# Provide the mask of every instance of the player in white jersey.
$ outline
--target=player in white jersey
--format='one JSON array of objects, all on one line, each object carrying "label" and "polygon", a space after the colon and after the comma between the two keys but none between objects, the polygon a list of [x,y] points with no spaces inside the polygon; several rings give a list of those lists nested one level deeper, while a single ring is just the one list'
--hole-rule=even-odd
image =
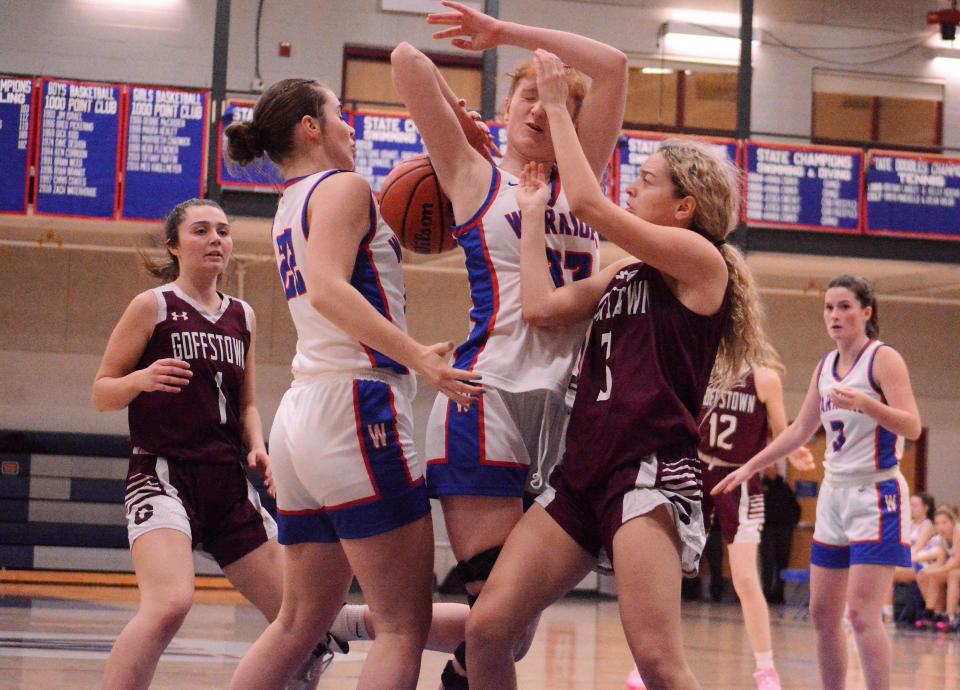
[{"label": "player in white jersey", "polygon": [[449,343],[424,347],[406,335],[399,245],[391,230],[382,224],[368,184],[354,172],[354,131],[342,118],[339,101],[331,91],[313,80],[287,79],[271,86],[258,101],[252,122],[228,128],[229,154],[242,165],[267,152],[288,181],[273,225],[273,237],[280,279],[298,334],[293,384],[280,403],[270,436],[271,461],[277,492],[279,542],[285,546],[284,593],[280,613],[243,659],[232,681],[232,688],[280,688],[295,670],[298,661],[328,630],[356,573],[376,624],[376,637],[358,682],[360,688],[415,688],[431,618],[433,532],[426,492],[412,440],[410,369],[416,371],[460,404],[469,408],[481,389],[466,382],[476,375],[449,367],[444,357],[452,347]]},{"label": "player in white jersey", "polygon": [[843,617],[846,604],[868,688],[890,688],[890,647],[882,621],[882,609],[896,566],[910,566],[908,492],[898,468],[898,436],[915,439],[921,434],[921,424],[905,361],[894,349],[876,340],[879,334],[876,299],[866,279],[843,275],[830,281],[824,299],[824,318],[828,333],[838,348],[824,357],[815,371],[797,419],[765,449],[715,487],[714,494],[734,488],[761,469],[803,444],[822,423],[826,433],[825,477],[819,494],[811,564],[811,609],[818,640],[818,654],[822,684],[829,689],[844,687],[847,659]]},{"label": "player in white jersey", "polygon": [[[486,392],[480,403],[467,411],[438,398],[431,415],[427,438],[427,484],[431,497],[440,498],[447,530],[471,602],[479,593],[510,531],[522,515],[524,492],[541,490],[551,465],[559,459],[565,421],[563,398],[586,323],[557,328],[522,313],[520,290],[520,212],[514,195],[520,174],[527,161],[543,162],[549,170],[555,160],[549,125],[538,97],[533,65],[526,62],[515,71],[505,106],[507,150],[499,167],[495,167],[469,145],[454,114],[458,101],[429,59],[409,44],[401,43],[392,54],[395,84],[422,135],[438,177],[451,200],[456,221],[454,235],[465,254],[472,299],[470,335],[457,349],[455,365],[482,374]],[[579,35],[503,22],[449,0],[442,1],[450,11],[429,16],[428,23],[444,26],[433,38],[452,38],[454,46],[478,52],[506,44],[530,50],[545,48],[557,53],[571,68],[567,74],[571,95],[567,105],[579,123],[580,139],[596,176],[600,178],[614,150],[622,122],[627,84],[626,56],[618,50]],[[554,176],[551,200],[545,213],[546,256],[558,285],[589,277],[599,269],[596,232],[571,214],[560,181]],[[465,687],[463,648],[443,672],[445,688]],[[578,69],[592,79],[588,93]]]}]

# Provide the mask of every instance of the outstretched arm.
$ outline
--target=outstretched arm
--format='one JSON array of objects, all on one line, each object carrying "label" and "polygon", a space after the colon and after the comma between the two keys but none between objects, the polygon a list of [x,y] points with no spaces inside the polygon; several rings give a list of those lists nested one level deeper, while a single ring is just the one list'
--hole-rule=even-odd
[{"label": "outstretched arm", "polygon": [[[760,401],[764,403],[766,410],[769,427],[772,438],[777,438],[787,427],[786,413],[784,408],[782,382],[777,371],[767,367],[753,367],[755,383]],[[797,470],[806,471],[816,468],[812,453],[804,445],[799,448],[788,456],[790,462]]]},{"label": "outstretched arm", "polygon": [[580,109],[578,123],[583,149],[594,175],[599,179],[610,160],[619,136],[624,114],[628,80],[627,59],[623,52],[609,45],[572,33],[502,21],[450,0],[442,0],[442,4],[453,11],[428,15],[427,23],[451,27],[433,34],[436,39],[452,38],[453,45],[462,49],[482,51],[502,45],[510,45],[529,50],[543,49],[555,54],[566,64],[583,72],[591,79],[590,89]]},{"label": "outstretched arm", "polygon": [[426,377],[430,383],[457,403],[471,405],[481,388],[465,382],[479,378],[475,373],[454,369],[448,365],[445,357],[452,348],[452,343],[440,343],[430,346],[421,345],[376,310],[350,282],[360,243],[370,228],[370,206],[372,200],[368,183],[356,173],[341,173],[323,181],[312,196],[308,208],[308,224],[311,230],[307,244],[308,263],[305,277],[311,305],[334,325],[366,345],[409,367]]},{"label": "outstretched arm", "polygon": [[722,479],[710,493],[714,495],[731,491],[752,476],[777,460],[795,451],[805,443],[820,425],[819,410],[819,393],[817,387],[817,369],[812,376],[808,390],[797,417],[782,433],[744,465]]}]

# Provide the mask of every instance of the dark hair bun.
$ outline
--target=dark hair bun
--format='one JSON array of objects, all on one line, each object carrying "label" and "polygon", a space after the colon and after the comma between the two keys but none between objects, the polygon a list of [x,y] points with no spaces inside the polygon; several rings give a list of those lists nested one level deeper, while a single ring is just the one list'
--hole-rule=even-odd
[{"label": "dark hair bun", "polygon": [[260,143],[258,133],[252,123],[235,123],[228,126],[224,133],[227,140],[227,154],[230,160],[242,166],[247,165],[257,158],[263,155],[264,149]]}]

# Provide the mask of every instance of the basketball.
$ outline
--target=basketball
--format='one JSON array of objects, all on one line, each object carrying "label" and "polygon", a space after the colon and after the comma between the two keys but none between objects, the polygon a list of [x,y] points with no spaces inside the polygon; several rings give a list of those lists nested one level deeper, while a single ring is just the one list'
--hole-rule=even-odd
[{"label": "basketball", "polygon": [[457,245],[451,234],[454,218],[451,203],[442,190],[429,158],[423,154],[400,162],[390,173],[384,183],[380,197],[380,209],[383,219],[395,232],[404,248],[419,254],[438,254],[454,249]]}]

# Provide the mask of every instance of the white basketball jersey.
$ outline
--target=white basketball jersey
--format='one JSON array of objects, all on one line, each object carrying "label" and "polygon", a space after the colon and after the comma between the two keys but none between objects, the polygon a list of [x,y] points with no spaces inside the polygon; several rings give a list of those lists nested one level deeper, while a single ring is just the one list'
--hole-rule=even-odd
[{"label": "white basketball jersey", "polygon": [[[307,226],[307,207],[312,193],[327,177],[344,171],[328,170],[288,182],[279,203],[272,230],[275,251],[281,282],[298,335],[298,340],[292,368],[295,379],[320,373],[367,368],[380,368],[400,374],[409,373],[406,367],[354,339],[331,323],[310,304],[310,286],[307,276],[307,238],[310,230]],[[387,225],[381,222],[378,208],[371,194],[369,229],[359,245],[351,283],[377,311],[406,332],[404,285],[401,266],[401,248],[397,238]]]},{"label": "white basketball jersey", "polygon": [[826,355],[821,362],[818,372],[818,381],[820,418],[826,434],[825,467],[827,474],[837,476],[864,475],[895,467],[900,453],[900,439],[896,434],[880,426],[868,415],[860,411],[844,410],[835,407],[831,399],[831,392],[838,387],[850,388],[860,391],[877,400],[886,401],[872,374],[874,360],[878,351],[883,345],[882,341],[870,340],[862,349],[852,367],[845,376],[840,377],[836,369],[840,354],[836,350]]},{"label": "white basketball jersey", "polygon": [[[495,167],[487,199],[470,220],[454,228],[454,235],[465,254],[473,305],[470,314],[472,326],[468,339],[457,348],[455,366],[481,373],[485,384],[510,392],[544,389],[564,393],[588,323],[552,329],[530,326],[522,319],[521,304],[520,254],[521,216],[515,196],[518,178]],[[561,285],[588,277],[598,270],[599,240],[593,229],[573,215],[558,179],[551,182],[551,198],[545,213],[547,257],[555,284]]]}]

